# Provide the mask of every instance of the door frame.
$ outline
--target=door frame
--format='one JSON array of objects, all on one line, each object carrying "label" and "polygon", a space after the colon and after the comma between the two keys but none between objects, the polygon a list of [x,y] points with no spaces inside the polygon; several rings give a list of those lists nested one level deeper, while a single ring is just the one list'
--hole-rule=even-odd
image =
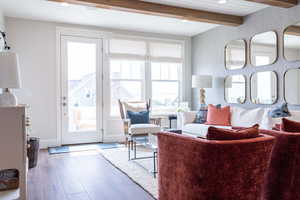
[{"label": "door frame", "polygon": [[62,115],[63,113],[61,103],[62,105],[62,72],[61,53],[62,55],[61,48],[61,37],[63,36],[84,37],[89,38],[98,39],[102,40],[102,49],[100,49],[101,57],[100,64],[102,68],[100,76],[100,80],[98,80],[102,82],[101,94],[99,95],[101,98],[101,104],[97,106],[102,110],[100,118],[101,120],[102,126],[100,130],[101,132],[101,141],[103,141],[105,133],[105,127],[103,111],[104,113],[103,107],[104,102],[103,95],[103,75],[105,72],[105,68],[107,60],[107,47],[108,39],[112,36],[112,32],[98,31],[90,30],[86,29],[82,29],[62,27],[56,27],[56,79],[57,77],[56,85],[57,83],[56,92],[56,100],[57,120],[57,124],[56,131],[57,129],[56,138],[56,146],[62,146],[62,129],[63,131]]}]

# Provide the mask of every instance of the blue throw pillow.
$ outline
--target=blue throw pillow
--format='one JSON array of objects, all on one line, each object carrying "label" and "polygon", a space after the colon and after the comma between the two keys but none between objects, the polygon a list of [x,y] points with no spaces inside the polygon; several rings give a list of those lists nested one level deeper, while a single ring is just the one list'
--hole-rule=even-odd
[{"label": "blue throw pillow", "polygon": [[149,113],[149,111],[143,111],[137,112],[127,111],[127,116],[130,120],[131,124],[149,124],[150,120]]},{"label": "blue throw pillow", "polygon": [[283,103],[282,105],[274,108],[275,109],[270,110],[268,114],[270,116],[268,117],[276,118],[287,117],[291,116],[291,115],[288,109],[287,103]]}]

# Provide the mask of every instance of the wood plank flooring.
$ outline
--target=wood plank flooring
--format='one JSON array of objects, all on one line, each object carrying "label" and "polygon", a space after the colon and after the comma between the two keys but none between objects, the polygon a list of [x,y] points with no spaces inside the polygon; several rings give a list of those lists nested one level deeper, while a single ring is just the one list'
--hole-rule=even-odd
[{"label": "wood plank flooring", "polygon": [[125,175],[113,166],[107,161],[96,151],[86,151],[73,153],[49,155],[47,151],[44,150],[39,153],[39,161],[37,167],[29,170],[28,177],[28,194],[29,200],[155,200],[151,196],[140,187],[133,182]]}]

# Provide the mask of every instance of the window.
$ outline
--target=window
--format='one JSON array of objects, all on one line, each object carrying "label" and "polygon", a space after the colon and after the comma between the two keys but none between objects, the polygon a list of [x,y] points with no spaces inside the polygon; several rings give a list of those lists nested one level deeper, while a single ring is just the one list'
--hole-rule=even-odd
[{"label": "window", "polygon": [[111,90],[111,115],[116,117],[119,113],[118,99],[127,100],[132,100],[137,101],[143,99],[143,95],[144,69],[145,63],[144,61],[128,60],[110,59],[110,68]]},{"label": "window", "polygon": [[181,74],[183,61],[182,56],[182,44],[147,41],[143,41],[120,39],[111,39],[109,47],[110,66],[111,94],[111,103],[110,116],[119,116],[119,111],[117,99],[138,101],[139,100],[152,99],[152,114],[167,114],[174,113],[180,101],[181,87]]},{"label": "window", "polygon": [[82,131],[91,131],[96,130],[96,74],[96,45],[92,43],[87,43],[73,42],[69,41],[67,44],[67,65],[68,97],[68,107],[69,131],[73,132]]},{"label": "window", "polygon": [[180,92],[179,88],[180,84],[179,79],[179,69],[181,69],[181,64],[175,63],[169,63],[151,62],[151,70],[152,92],[152,100],[153,110],[152,108],[153,113],[158,114],[171,113],[175,111],[178,105],[180,98],[179,96]]}]

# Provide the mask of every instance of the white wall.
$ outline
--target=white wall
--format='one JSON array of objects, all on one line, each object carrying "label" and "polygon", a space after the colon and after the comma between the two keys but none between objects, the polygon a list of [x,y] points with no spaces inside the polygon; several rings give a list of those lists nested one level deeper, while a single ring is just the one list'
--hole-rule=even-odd
[{"label": "white wall", "polygon": [[1,9],[0,10],[0,30],[3,30],[1,31],[5,30],[5,24],[4,19],[4,15]]},{"label": "white wall", "polygon": [[[224,86],[222,81],[226,76],[234,74],[242,74],[247,76],[247,101],[241,106],[246,108],[263,107],[269,107],[274,105],[255,105],[250,100],[250,88],[249,86],[251,74],[257,71],[275,71],[278,75],[278,100],[276,104],[281,104],[284,100],[283,95],[284,91],[283,86],[283,75],[286,70],[292,68],[299,68],[300,62],[289,62],[284,59],[283,54],[283,33],[286,27],[293,24],[299,23],[300,19],[300,4],[292,8],[286,9],[273,7],[267,8],[245,17],[244,24],[237,27],[232,27],[220,26],[192,38],[192,70],[193,74],[208,74],[214,76],[216,84],[215,84],[213,89],[207,89],[207,102],[215,104],[227,104],[224,99]],[[278,34],[278,60],[272,65],[257,67],[253,67],[248,60],[245,68],[237,70],[226,70],[224,64],[224,48],[227,43],[233,40],[244,39],[247,41],[248,51],[249,53],[249,48],[250,38],[257,34],[273,30]],[[199,107],[199,90],[193,90],[193,108],[196,109]],[[293,109],[299,110],[300,106],[289,106]]]},{"label": "white wall", "polygon": [[[41,143],[42,147],[51,146],[55,146],[57,143],[57,111],[56,106],[57,94],[56,90],[57,86],[56,53],[56,27],[72,27],[96,30],[104,30],[133,35],[175,39],[186,39],[186,52],[187,56],[185,80],[189,80],[191,76],[191,42],[190,38],[174,36],[133,32],[127,32],[114,30],[110,30],[91,27],[53,23],[13,18],[6,18],[6,26],[8,37],[8,41],[12,48],[11,49],[19,54],[22,81],[23,85],[22,89],[16,91],[20,103],[30,104],[31,108],[32,128],[32,135],[39,136],[41,139]],[[112,129],[103,137],[108,140],[112,140],[123,135],[121,131],[120,121],[115,121]],[[188,83],[185,87],[184,92],[185,101],[191,101],[190,81],[184,81]]]}]

